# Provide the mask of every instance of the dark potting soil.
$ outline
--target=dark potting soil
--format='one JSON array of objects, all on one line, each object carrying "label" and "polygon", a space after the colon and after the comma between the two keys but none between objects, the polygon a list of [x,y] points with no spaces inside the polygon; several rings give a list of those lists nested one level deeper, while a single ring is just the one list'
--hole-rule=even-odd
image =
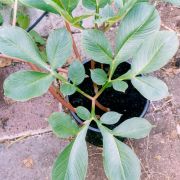
[{"label": "dark potting soil", "polygon": [[[126,81],[128,84],[128,88],[125,93],[116,91],[111,87],[107,88],[101,95],[98,99],[99,103],[100,103],[104,106],[110,108],[111,111],[115,111],[120,113],[124,115],[121,118],[117,123],[113,125],[107,126],[108,128],[112,129],[127,119],[134,117],[140,117],[147,103],[147,101],[133,86],[130,81]],[[83,106],[90,110],[91,110],[91,101],[82,95],[78,93],[76,93],[68,97],[70,102],[74,107]],[[88,130],[87,137],[87,141],[93,144],[98,145],[102,145],[102,137],[101,133],[92,131],[93,130]],[[83,83],[79,85],[79,89],[80,88],[85,92],[90,95],[93,96],[95,95],[92,81],[90,78],[86,78]],[[125,62],[119,65],[116,70],[113,76],[113,79],[116,78],[125,73],[129,70],[131,65],[129,63]],[[86,62],[85,65],[86,74],[90,77],[90,62]],[[96,106],[96,115],[102,116],[101,115],[105,113],[104,112],[98,108]],[[104,65],[104,69],[107,73],[109,68],[109,66],[108,65]],[[91,122],[91,127],[93,127],[97,128],[97,126],[95,122]],[[96,63],[96,68],[100,68],[100,64]]]}]

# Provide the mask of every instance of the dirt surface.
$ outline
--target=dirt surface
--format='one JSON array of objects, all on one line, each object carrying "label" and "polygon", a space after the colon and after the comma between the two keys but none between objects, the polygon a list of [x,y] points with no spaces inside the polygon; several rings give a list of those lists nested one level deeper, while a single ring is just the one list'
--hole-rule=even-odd
[{"label": "dirt surface", "polygon": [[53,112],[58,110],[58,105],[56,100],[54,100],[52,96],[48,93],[43,96],[39,98],[36,98],[30,101],[26,102],[17,102],[13,101],[6,97],[4,97],[3,90],[3,83],[7,76],[12,73],[21,70],[28,69],[28,66],[18,63],[16,63],[4,68],[0,68],[0,137],[16,134],[31,130],[34,130],[46,128],[48,124],[47,121],[47,117]]},{"label": "dirt surface", "polygon": [[[142,163],[142,180],[180,180],[180,105],[180,49],[175,57],[166,67],[155,73],[155,75],[166,82],[169,87],[170,95],[169,97],[159,102],[153,102],[146,117],[152,124],[156,125],[149,137],[138,141],[128,141],[128,143],[135,151],[140,158]],[[0,144],[0,177],[4,180],[20,180],[24,179],[39,180],[50,179],[50,170],[53,163],[53,159],[57,156],[58,152],[64,148],[66,142],[58,139],[50,133],[39,135],[25,139],[21,138],[15,141],[7,141],[4,143]],[[10,73],[27,67],[18,63],[15,66],[12,65],[3,69],[0,68],[0,138],[5,135],[12,135],[30,130],[37,130],[47,128],[47,124],[46,119],[51,112],[58,110],[58,106],[49,93],[40,98],[24,103],[14,102],[4,97],[3,94],[2,85],[4,80]],[[87,180],[106,180],[102,165],[102,149],[89,145],[89,166]],[[171,29],[176,30],[180,35],[180,9],[164,4],[158,4],[157,6],[160,12],[162,20],[162,29]],[[112,43],[114,40],[114,30],[111,30],[107,35]],[[77,42],[80,44],[80,38],[81,34],[78,33],[74,35]],[[85,57],[85,56],[82,52],[82,56]]]}]

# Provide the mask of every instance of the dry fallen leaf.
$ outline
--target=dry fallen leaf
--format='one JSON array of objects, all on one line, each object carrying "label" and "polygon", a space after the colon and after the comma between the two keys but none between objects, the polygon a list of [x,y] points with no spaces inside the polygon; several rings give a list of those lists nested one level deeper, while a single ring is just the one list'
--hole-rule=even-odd
[{"label": "dry fallen leaf", "polygon": [[33,162],[32,158],[26,158],[28,159],[24,159],[23,162],[24,166],[27,168],[32,168],[34,163]]},{"label": "dry fallen leaf", "polygon": [[10,66],[12,62],[12,60],[1,58],[0,59],[0,68],[7,67],[5,66]]},{"label": "dry fallen leaf", "polygon": [[156,158],[154,159],[161,160],[161,156],[159,155],[158,155],[153,158]]},{"label": "dry fallen leaf", "polygon": [[177,133],[180,137],[180,125],[178,123],[176,129],[177,127]]}]

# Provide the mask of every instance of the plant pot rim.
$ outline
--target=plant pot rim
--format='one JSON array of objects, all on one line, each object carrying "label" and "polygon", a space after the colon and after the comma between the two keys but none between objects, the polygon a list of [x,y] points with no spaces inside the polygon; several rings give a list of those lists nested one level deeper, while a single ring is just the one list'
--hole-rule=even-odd
[{"label": "plant pot rim", "polygon": [[[144,109],[140,116],[139,117],[143,118],[147,112],[150,105],[150,100],[147,100],[146,98],[146,103],[144,107]],[[78,124],[82,125],[84,121],[83,121],[79,118],[75,112],[70,111],[71,114],[75,120]],[[102,132],[97,128],[95,128],[91,126],[89,126],[88,129],[95,132],[100,133]],[[91,59],[87,59],[82,62],[84,64],[90,61],[91,61]],[[69,101],[69,96],[67,96],[67,100]]]}]

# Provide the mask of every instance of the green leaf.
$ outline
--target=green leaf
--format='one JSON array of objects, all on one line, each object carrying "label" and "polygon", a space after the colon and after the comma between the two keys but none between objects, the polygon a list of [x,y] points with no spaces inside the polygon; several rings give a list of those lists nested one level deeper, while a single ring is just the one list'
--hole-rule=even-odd
[{"label": "green leaf", "polygon": [[166,84],[162,81],[154,77],[147,77],[141,76],[143,77],[136,77],[131,80],[132,83],[135,88],[146,98],[152,101],[157,101],[162,99],[168,96],[168,88]]},{"label": "green leaf", "polygon": [[0,26],[3,24],[4,20],[2,15],[1,14],[0,12]]},{"label": "green leaf", "polygon": [[55,13],[57,13],[57,11],[53,8],[45,3],[44,0],[19,0],[20,2],[26,6],[39,9],[45,11]]},{"label": "green leaf", "polygon": [[44,0],[45,3],[49,6],[53,8],[62,16],[69,22],[73,22],[72,21],[73,18],[71,14],[64,9],[62,3],[58,0]]},{"label": "green leaf", "polygon": [[82,0],[83,6],[89,9],[96,10],[97,6],[99,8],[102,8],[107,5],[110,1],[111,0]]},{"label": "green leaf", "polygon": [[0,28],[0,52],[6,55],[13,57],[19,58],[24,60],[25,61],[30,62],[46,69],[49,69],[47,65],[42,59],[38,49],[31,37],[27,32],[22,29],[18,27],[2,27],[4,28]]},{"label": "green leaf", "polygon": [[17,22],[18,26],[24,29],[27,29],[28,28],[30,23],[30,19],[29,15],[28,15],[23,12],[18,11],[17,14]]},{"label": "green leaf", "polygon": [[75,140],[68,145],[58,157],[53,167],[52,176],[52,180],[68,180],[72,179],[79,180],[85,180],[86,175],[87,171],[88,161],[88,155],[87,146],[85,140],[86,135],[89,124],[89,123],[85,125],[78,134]]},{"label": "green leaf", "polygon": [[99,127],[103,136],[103,162],[106,175],[110,180],[132,180],[132,176],[134,180],[140,180],[141,170],[140,162],[135,153],[126,145],[118,140],[107,130],[101,125],[99,125]]},{"label": "green leaf", "polygon": [[149,135],[150,132],[153,126],[145,119],[144,118],[140,118],[134,117],[136,118],[132,118],[125,121],[114,129],[113,130],[113,134],[117,136],[129,138],[139,139],[144,138]]},{"label": "green leaf", "polygon": [[104,85],[106,83],[107,79],[107,75],[105,71],[101,69],[97,68],[97,69],[90,70],[91,74],[91,78],[93,81],[94,82],[98,85]]},{"label": "green leaf", "polygon": [[84,120],[90,120],[91,116],[91,115],[88,109],[87,109],[84,107],[80,106],[76,108],[76,112],[79,117]]},{"label": "green leaf", "polygon": [[31,30],[29,33],[35,42],[41,45],[45,45],[46,44],[45,40],[36,32],[37,31]]},{"label": "green leaf", "polygon": [[149,38],[144,42],[134,58],[134,60],[132,62],[132,73],[136,75],[144,73],[149,73],[157,70],[164,66],[174,55],[178,49],[179,45],[179,41],[177,36],[174,32],[166,31],[161,31],[152,36]]},{"label": "green leaf", "polygon": [[64,9],[70,13],[76,8],[79,2],[79,0],[59,0],[63,6]]},{"label": "green leaf", "polygon": [[180,0],[165,0],[163,1],[168,2],[178,7],[180,7]]},{"label": "green leaf", "polygon": [[63,94],[65,96],[74,94],[76,91],[76,87],[74,85],[70,84],[62,84],[60,88],[60,90]]},{"label": "green leaf", "polygon": [[112,6],[108,4],[109,5],[107,5],[103,8],[100,9],[99,18],[95,20],[95,23],[101,24],[108,20],[109,18],[114,16],[114,11]]},{"label": "green leaf", "polygon": [[125,82],[121,80],[117,79],[112,82],[113,88],[117,91],[124,92],[124,94],[127,89],[128,87],[128,84]]},{"label": "green leaf", "polygon": [[138,49],[142,43],[146,38],[159,30],[160,26],[160,18],[157,11],[154,6],[150,5],[146,3],[137,3],[122,21],[116,37],[116,54],[115,61],[116,67],[121,62],[126,61],[134,56]]},{"label": "green leaf", "polygon": [[103,114],[100,119],[101,123],[105,124],[109,124],[109,125],[117,123],[120,119],[122,115],[116,112],[108,112],[104,114]]},{"label": "green leaf", "polygon": [[6,96],[15,100],[20,101],[25,101],[33,98],[38,97],[42,95],[47,92],[54,79],[54,77],[50,74],[32,71],[21,71],[10,75],[5,81],[4,84],[4,90],[5,96]]},{"label": "green leaf", "polygon": [[110,45],[103,32],[102,32],[98,30],[85,30],[83,33],[83,45],[84,49],[88,56],[94,60],[94,61],[106,64],[111,64],[113,59],[112,50]]},{"label": "green leaf", "polygon": [[70,34],[66,29],[62,28],[57,30],[56,30],[51,33],[47,41],[46,52],[47,52],[48,60],[52,68],[55,69],[63,66],[68,58],[70,57],[72,50],[72,39]]},{"label": "green leaf", "polygon": [[58,137],[63,138],[67,138],[76,136],[79,131],[79,128],[75,121],[70,117],[71,116],[63,112],[59,113],[61,112],[56,112],[52,114],[51,115],[48,120],[49,123],[52,128],[53,131]]},{"label": "green leaf", "polygon": [[76,26],[77,23],[82,23],[83,20],[88,18],[92,16],[94,14],[84,14],[86,15],[76,16],[78,17],[73,17],[72,24]]},{"label": "green leaf", "polygon": [[68,75],[69,78],[74,84],[78,85],[82,83],[84,81],[85,77],[85,70],[83,64],[79,61],[77,60],[75,61],[71,64],[69,68]]}]

